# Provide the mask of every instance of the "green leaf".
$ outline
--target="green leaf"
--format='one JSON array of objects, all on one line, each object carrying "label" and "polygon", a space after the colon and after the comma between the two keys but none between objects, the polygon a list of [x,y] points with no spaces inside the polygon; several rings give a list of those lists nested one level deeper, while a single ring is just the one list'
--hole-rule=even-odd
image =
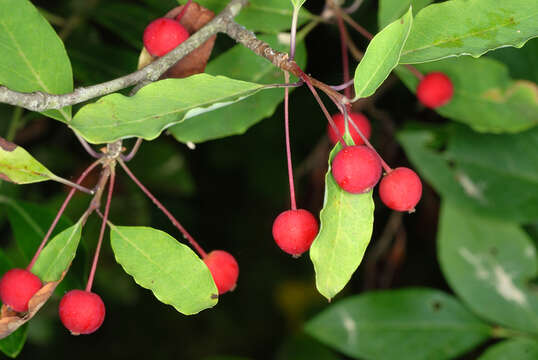
[{"label": "green leaf", "polygon": [[406,14],[386,27],[381,31],[372,39],[367,48],[364,56],[356,69],[354,79],[354,84],[356,96],[355,99],[367,97],[373,94],[389,75],[392,70],[396,67],[399,61],[401,52],[408,36],[413,22],[412,11],[410,7]]},{"label": "green leaf", "polygon": [[[535,221],[538,216],[538,167],[538,154],[535,150],[538,146],[538,128],[517,134],[494,135],[476,133],[465,127],[457,125],[446,128],[416,129],[409,129],[398,133],[397,137],[411,162],[423,178],[429,182],[444,199],[475,213],[510,221],[524,222]],[[448,148],[443,152],[439,151],[440,148]]]},{"label": "green leaf", "polygon": [[[26,264],[30,261],[46,233],[57,213],[43,206],[12,199],[4,196],[0,196],[0,203],[10,206],[7,210],[10,224],[17,244],[21,251]],[[65,217],[61,217],[51,236],[54,236],[73,224]]]},{"label": "green leaf", "polygon": [[[236,21],[251,31],[258,31],[275,34],[290,28],[293,8],[290,4],[290,0],[250,0],[247,6],[246,5],[235,18]],[[199,4],[217,13],[218,13],[230,2],[227,0],[197,0]],[[315,17],[302,7],[298,18],[298,27],[307,21]]]},{"label": "green leaf", "polygon": [[516,338],[518,339],[507,340],[490,347],[486,351],[478,360],[533,360],[538,359],[538,342],[529,339],[521,338]]},{"label": "green leaf", "polygon": [[337,145],[330,154],[329,167],[325,177],[325,195],[323,207],[320,213],[320,220],[321,224],[319,233],[314,240],[310,249],[310,257],[314,265],[316,276],[316,286],[319,292],[329,300],[344,288],[360,264],[371,237],[373,226],[374,203],[372,197],[372,191],[362,194],[351,194],[341,189],[335,181],[331,172],[331,162],[342,146]]},{"label": "green leaf", "polygon": [[401,63],[418,63],[432,61],[452,56],[467,55],[478,57],[490,50],[506,46],[520,47],[528,40],[538,35],[538,5],[536,1],[520,0],[504,1],[501,6],[497,0],[452,0],[430,5],[419,12],[415,19],[412,29],[401,56]]},{"label": "green leaf", "polygon": [[105,96],[96,102],[85,106],[75,115],[69,126],[91,143],[105,143],[128,137],[139,137],[149,140],[156,138],[163,130],[188,118],[231,104],[253,94],[262,89],[263,85],[240,81],[220,76],[212,76],[205,74],[198,74],[187,78],[179,79],[168,79],[155,82],[144,87],[134,96],[128,97],[117,93]]},{"label": "green leaf", "polygon": [[[64,45],[51,26],[28,0],[0,0],[0,51],[2,55],[0,59],[0,84],[8,87],[13,90],[24,92],[42,91],[55,94],[69,93],[73,90],[72,69]],[[49,110],[42,113],[57,120],[66,121],[71,120],[71,107],[66,107],[59,110]]]},{"label": "green leaf", "polygon": [[538,266],[535,246],[526,233],[515,224],[496,219],[492,219],[468,213],[463,209],[444,201],[441,211],[440,226],[438,237],[438,256],[442,271],[451,287],[467,305],[472,310],[482,317],[495,323],[523,331],[538,334],[538,293],[529,287],[528,281],[538,274]]},{"label": "green leaf", "polygon": [[378,21],[378,28],[382,29],[388,25],[402,16],[411,6],[413,13],[413,17],[419,11],[426,6],[432,3],[434,0],[379,0]]},{"label": "green leaf", "polygon": [[438,290],[417,288],[387,291],[373,292],[347,298],[334,304],[306,324],[306,331],[319,340],[351,357],[359,359],[392,360],[451,359],[468,351],[486,340],[492,329],[477,318],[462,305],[457,299]]},{"label": "green leaf", "polygon": [[488,54],[488,57],[501,62],[508,67],[511,77],[517,79],[524,79],[529,80],[535,83],[538,83],[538,38],[530,40],[520,49],[509,47],[498,49]]},{"label": "green leaf", "polygon": [[63,272],[69,267],[76,254],[80,240],[83,223],[82,217],[76,224],[63,231],[51,240],[42,251],[32,269],[35,274],[44,282],[50,282],[60,280]]},{"label": "green leaf", "polygon": [[189,247],[179,242],[168,234],[152,228],[119,226],[111,225],[111,245],[117,260],[128,274],[132,276],[139,285],[152,291],[155,296],[163,303],[171,305],[178,311],[187,315],[195,314],[216,304],[218,297],[218,291],[207,266]]},{"label": "green leaf", "polygon": [[[503,132],[517,132],[528,129],[538,124],[538,87],[535,83],[524,80],[512,80],[505,65],[493,59],[484,58],[458,57],[430,63],[421,64],[416,66],[423,73],[438,71],[444,72],[452,81],[454,85],[454,96],[447,105],[435,109],[441,115],[466,124],[478,131],[498,133]],[[403,67],[397,67],[397,73],[411,91],[416,92],[418,81],[416,77]]]},{"label": "green leaf", "polygon": [[26,184],[57,179],[57,176],[50,171],[33,157],[25,150],[21,147],[2,138],[0,138],[0,179],[18,184]]},{"label": "green leaf", "polygon": [[22,350],[26,341],[28,330],[28,324],[24,324],[15,331],[8,336],[0,340],[0,350],[7,356],[11,358],[16,358]]},{"label": "green leaf", "polygon": [[[284,98],[284,89],[266,91],[255,94],[246,99],[231,105],[187,119],[169,129],[172,134],[178,141],[199,143],[205,141],[243,133],[253,125],[272,115]],[[240,44],[236,46],[209,63],[206,69],[206,73],[216,75],[220,74],[232,78],[245,81],[268,84],[283,83],[284,79],[282,71],[266,60],[256,55],[250,50]],[[259,39],[268,43],[276,50],[285,51],[289,50],[289,44],[280,42],[277,35],[259,35]],[[306,66],[306,48],[303,40],[296,43],[296,51],[295,60],[302,69]]]},{"label": "green leaf", "polygon": [[299,8],[307,1],[305,0],[291,0],[292,3],[295,8]]}]

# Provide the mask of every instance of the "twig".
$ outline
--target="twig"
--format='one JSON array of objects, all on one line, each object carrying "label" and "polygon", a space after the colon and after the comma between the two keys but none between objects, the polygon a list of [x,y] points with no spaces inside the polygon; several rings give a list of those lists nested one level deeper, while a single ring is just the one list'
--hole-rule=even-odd
[{"label": "twig", "polygon": [[142,138],[138,138],[135,143],[129,154],[125,156],[122,153],[121,157],[123,161],[128,162],[135,156],[143,141],[143,139]]}]

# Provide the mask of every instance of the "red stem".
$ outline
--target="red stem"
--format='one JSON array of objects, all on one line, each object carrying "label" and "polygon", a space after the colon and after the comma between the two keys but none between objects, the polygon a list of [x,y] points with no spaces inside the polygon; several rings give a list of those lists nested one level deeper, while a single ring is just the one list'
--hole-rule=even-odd
[{"label": "red stem", "polygon": [[115,173],[113,168],[111,171],[109,182],[108,191],[105,207],[105,210],[100,230],[99,237],[93,260],[92,267],[90,272],[85,290],[88,292],[91,291],[94,279],[101,247],[107,222],[114,186],[115,180]]},{"label": "red stem", "polygon": [[179,22],[184,15],[186,11],[190,4],[191,4],[192,0],[188,0],[186,4],[185,4],[180,12],[176,17],[176,21],[178,21]]},{"label": "red stem", "polygon": [[[350,79],[349,66],[349,61],[347,49],[347,39],[344,22],[341,16],[337,16],[338,25],[339,29],[341,44],[342,65],[343,73],[343,82],[348,83]],[[347,86],[344,90],[344,94],[347,98],[351,99],[352,97],[351,88]]]},{"label": "red stem", "polygon": [[[30,271],[37,260],[40,254],[51,235],[58,222],[74,194],[77,189],[73,187],[69,192],[66,198],[60,208],[56,216],[48,230],[45,236],[37,250],[34,256],[27,267],[27,270]],[[80,184],[86,177],[101,161],[97,160],[88,167],[81,175],[77,180],[75,184]]]},{"label": "red stem", "polygon": [[[294,185],[293,172],[291,153],[290,139],[289,128],[289,90],[286,86],[285,91],[284,107],[285,117],[285,131],[286,145],[287,161],[289,184],[290,192],[291,210],[297,210]],[[289,72],[284,72],[286,85],[289,81]]]},{"label": "red stem", "polygon": [[136,177],[122,160],[117,160],[120,165],[128,175],[136,184],[169,219],[175,227],[176,227],[195,249],[202,258],[202,259],[208,255],[194,239],[179,222],[164,206],[164,205],[157,200],[149,191]]}]

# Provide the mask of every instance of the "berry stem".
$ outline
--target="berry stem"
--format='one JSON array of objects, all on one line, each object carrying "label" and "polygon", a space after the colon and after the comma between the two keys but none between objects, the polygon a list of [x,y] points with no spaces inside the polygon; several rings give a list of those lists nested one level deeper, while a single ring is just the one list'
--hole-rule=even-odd
[{"label": "berry stem", "polygon": [[104,155],[97,152],[90,146],[86,140],[81,137],[78,133],[74,132],[74,133],[78,140],[81,144],[87,153],[91,156],[95,158],[100,158]]},{"label": "berry stem", "polygon": [[354,79],[351,79],[344,83],[339,85],[332,86],[330,87],[337,91],[340,91],[354,84]]},{"label": "berry stem", "polygon": [[122,161],[128,162],[133,159],[139,149],[143,141],[143,139],[142,138],[138,138],[136,141],[136,142],[131,150],[128,155],[124,156],[122,154],[121,158],[124,160]]},{"label": "berry stem", "polygon": [[290,60],[294,60],[296,44],[296,32],[297,28],[298,18],[300,7],[294,7],[293,13],[292,16],[292,20],[290,36]]},{"label": "berry stem", "polygon": [[[289,131],[289,88],[287,87],[283,90],[285,90],[284,106],[285,124],[285,133],[286,147],[287,161],[289,184],[290,192],[291,210],[297,210],[296,203],[294,183],[293,174],[292,160],[291,155],[290,136]],[[285,79],[285,83],[288,83],[290,77],[288,72],[284,72]]]},{"label": "berry stem", "polygon": [[368,147],[377,154],[381,162],[382,166],[386,173],[390,173],[392,170],[373,146],[363,134],[359,128],[355,123],[349,116],[347,109],[345,106],[343,106],[345,119],[352,125],[363,141],[367,147]]},{"label": "berry stem", "polygon": [[176,17],[176,21],[180,22],[179,21],[181,20],[190,4],[191,4],[192,0],[188,0],[186,4],[185,4],[180,12]]},{"label": "berry stem", "polygon": [[93,260],[92,267],[90,272],[85,291],[90,292],[93,284],[99,256],[102,243],[109,213],[110,205],[112,197],[114,187],[115,179],[115,171],[113,165],[108,168],[110,172],[110,176],[109,180],[107,197],[105,205],[105,210],[100,230],[99,237]]},{"label": "berry stem", "polygon": [[[348,83],[350,79],[349,66],[349,61],[347,47],[347,35],[344,22],[342,18],[339,14],[341,13],[339,11],[337,14],[337,20],[339,29],[341,44],[342,67],[343,71],[343,82]],[[344,87],[344,95],[348,98],[352,98],[352,93],[350,87]]]},{"label": "berry stem", "polygon": [[[48,230],[45,236],[32,259],[27,267],[27,270],[30,271],[37,260],[40,254],[51,235],[58,222],[75,192],[77,188],[72,188],[61,206],[56,216]],[[86,177],[100,162],[100,160],[97,160],[90,165],[81,175],[75,183],[80,184]]]},{"label": "berry stem", "polygon": [[189,242],[195,249],[202,258],[206,258],[207,254],[195,240],[178,221],[164,206],[156,197],[152,195],[149,191],[136,177],[122,160],[118,158],[118,162],[123,169],[127,174],[135,183],[152,201],[168,218],[172,223],[182,234]]}]

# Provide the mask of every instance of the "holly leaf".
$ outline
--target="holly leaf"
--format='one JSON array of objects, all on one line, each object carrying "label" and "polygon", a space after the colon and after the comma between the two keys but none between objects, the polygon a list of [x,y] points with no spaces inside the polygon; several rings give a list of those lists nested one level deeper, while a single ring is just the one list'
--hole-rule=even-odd
[{"label": "holly leaf", "polygon": [[263,85],[236,80],[220,76],[212,76],[205,74],[198,74],[187,78],[179,79],[166,79],[152,83],[142,88],[136,95],[129,97],[117,93],[105,96],[96,102],[85,106],[78,112],[70,123],[70,127],[91,143],[108,143],[119,139],[131,137],[139,137],[149,140],[156,138],[165,129],[186,119],[239,101],[263,89]]},{"label": "holly leaf", "polygon": [[64,271],[68,268],[75,256],[77,251],[78,245],[80,241],[83,222],[82,217],[76,224],[66,229],[57,235],[45,246],[34,265],[32,270],[42,281],[47,282],[56,281],[60,279]]},{"label": "holly leaf", "polygon": [[517,338],[515,339],[505,340],[488,348],[480,358],[479,356],[479,360],[510,360],[514,359],[521,360],[534,360],[538,358],[538,342],[531,339],[521,338]]},{"label": "holly leaf", "polygon": [[[454,95],[448,104],[436,109],[438,113],[453,120],[467,124],[477,131],[497,133],[506,132],[518,132],[531,128],[538,124],[538,87],[535,83],[525,80],[512,80],[505,65],[493,59],[483,57],[478,59],[467,57],[458,57],[435,62],[415,65],[421,72],[426,73],[440,71],[448,75],[454,85]],[[401,66],[396,71],[407,87],[415,93],[418,82],[417,78],[407,69]]]},{"label": "holly leaf", "polygon": [[[245,133],[250,127],[273,114],[284,98],[284,89],[257,93],[237,103],[187,119],[180,123],[171,127],[169,131],[178,141],[198,143],[227,136]],[[210,62],[206,69],[206,73],[216,75],[220,74],[235,79],[259,83],[271,84],[284,82],[283,72],[268,61],[258,56],[242,45],[237,45],[231,49]],[[259,39],[268,43],[275,49],[281,51],[287,51],[289,43],[279,41],[278,35],[259,35]],[[306,64],[306,49],[304,41],[297,41],[295,60],[302,69]]]},{"label": "holly leaf", "polygon": [[356,296],[349,297],[332,305],[307,323],[305,329],[311,336],[351,357],[358,359],[387,360],[397,359],[401,360],[452,359],[461,355],[488,339],[492,329],[467,310],[457,299],[440,291],[431,289],[411,288],[398,290],[371,292]]},{"label": "holly leaf", "polygon": [[[69,93],[73,90],[72,69],[64,45],[51,26],[28,0],[1,0],[0,5],[0,44],[2,51],[0,58],[0,84],[17,91],[24,92],[43,91],[48,93],[57,94]],[[71,120],[71,107],[65,107],[59,110],[47,110],[42,114],[64,122]]]},{"label": "holly leaf", "polygon": [[391,23],[399,18],[412,6],[412,12],[414,16],[423,8],[433,2],[433,0],[379,0],[378,21],[378,28],[382,29]]},{"label": "holly leaf", "polygon": [[342,147],[338,143],[331,153],[329,160],[329,167],[325,177],[325,196],[323,208],[320,213],[320,231],[310,247],[310,257],[314,265],[316,276],[316,287],[321,294],[330,300],[344,288],[361,262],[371,237],[373,226],[374,203],[372,197],[372,191],[362,194],[351,194],[341,189],[335,181],[331,172],[331,162]]},{"label": "holly leaf", "polygon": [[155,296],[163,303],[171,305],[178,311],[186,315],[191,315],[213,306],[217,303],[218,291],[209,270],[203,261],[188,247],[162,231],[146,227],[117,226],[110,224],[111,232],[111,244],[117,261],[124,269],[141,286],[152,291]]},{"label": "holly leaf", "polygon": [[[290,28],[293,8],[290,4],[290,0],[250,0],[247,6],[244,7],[239,14],[235,17],[235,21],[244,26],[251,31],[269,33],[275,34]],[[230,2],[227,0],[197,0],[196,2],[218,14]],[[298,26],[315,17],[302,7],[298,19]]]},{"label": "holly leaf", "polygon": [[21,147],[2,138],[0,138],[0,179],[18,184],[25,184],[57,179],[57,176],[50,171],[33,157],[25,150]]},{"label": "holly leaf", "polygon": [[489,321],[522,331],[538,334],[538,293],[529,286],[529,281],[538,275],[538,265],[535,246],[525,231],[515,224],[497,219],[492,219],[469,213],[445,200],[441,209],[440,226],[438,234],[438,256],[442,271],[451,287],[472,311]]},{"label": "holly leaf", "polygon": [[468,55],[478,57],[489,51],[500,47],[509,46],[520,47],[531,38],[538,36],[538,5],[537,1],[519,0],[504,1],[500,7],[497,0],[453,0],[430,5],[419,12],[415,19],[412,29],[401,56],[400,62],[405,64],[418,63],[433,61],[453,56]]},{"label": "holly leaf", "polygon": [[373,94],[389,75],[392,70],[396,67],[399,61],[401,52],[408,36],[413,22],[412,11],[410,7],[406,14],[389,25],[377,34],[370,42],[362,59],[356,69],[354,79],[354,84],[356,96],[355,100],[369,96]]}]

